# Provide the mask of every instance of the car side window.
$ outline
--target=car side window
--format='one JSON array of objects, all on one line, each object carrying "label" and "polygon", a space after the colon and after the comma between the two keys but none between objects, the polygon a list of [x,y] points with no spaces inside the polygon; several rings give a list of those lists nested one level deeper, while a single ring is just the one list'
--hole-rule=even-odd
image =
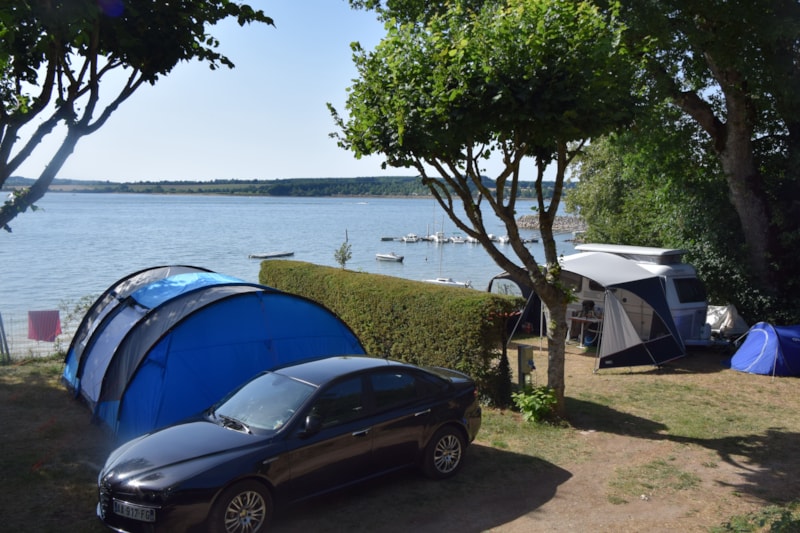
[{"label": "car side window", "polygon": [[410,402],[416,399],[418,395],[418,389],[416,377],[405,372],[397,371],[392,372],[380,372],[371,376],[371,382],[374,395],[376,408],[380,410],[389,407],[399,405]]},{"label": "car side window", "polygon": [[359,417],[364,413],[362,378],[356,377],[335,384],[326,390],[317,400],[312,409],[312,413],[322,418],[322,427],[326,428],[351,421]]}]

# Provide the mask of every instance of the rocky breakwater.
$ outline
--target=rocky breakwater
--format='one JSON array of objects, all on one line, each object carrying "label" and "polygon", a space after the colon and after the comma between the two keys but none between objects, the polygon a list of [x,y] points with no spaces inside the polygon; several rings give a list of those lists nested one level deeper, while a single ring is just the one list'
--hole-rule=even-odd
[{"label": "rocky breakwater", "polygon": [[[553,233],[572,233],[585,231],[587,227],[586,223],[580,216],[568,216],[556,216],[553,225]],[[517,220],[518,228],[527,229],[539,230],[539,219],[538,215],[524,215]]]}]

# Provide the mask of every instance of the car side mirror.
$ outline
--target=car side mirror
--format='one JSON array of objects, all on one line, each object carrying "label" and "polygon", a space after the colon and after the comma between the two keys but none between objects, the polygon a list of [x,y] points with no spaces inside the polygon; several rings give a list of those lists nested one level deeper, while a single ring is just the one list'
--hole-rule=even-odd
[{"label": "car side mirror", "polygon": [[300,435],[302,437],[309,437],[317,433],[321,430],[322,426],[322,417],[315,414],[311,414],[306,417],[305,424],[304,428],[301,430]]}]

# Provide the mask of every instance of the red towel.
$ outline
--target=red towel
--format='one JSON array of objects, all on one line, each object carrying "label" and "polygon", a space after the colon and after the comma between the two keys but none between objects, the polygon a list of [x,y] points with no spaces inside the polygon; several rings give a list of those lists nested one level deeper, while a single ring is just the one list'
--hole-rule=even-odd
[{"label": "red towel", "polygon": [[58,310],[48,310],[46,311],[28,311],[28,338],[39,341],[54,342],[57,336],[62,333],[59,312]]}]

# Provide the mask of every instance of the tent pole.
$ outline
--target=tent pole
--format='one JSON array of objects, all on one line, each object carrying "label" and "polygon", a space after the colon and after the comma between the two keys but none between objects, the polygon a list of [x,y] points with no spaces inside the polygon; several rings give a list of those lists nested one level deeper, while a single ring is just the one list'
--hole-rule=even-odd
[{"label": "tent pole", "polygon": [[510,345],[512,340],[521,322],[531,300],[531,299],[535,293],[532,291],[528,298],[522,312],[521,312],[519,317],[516,322],[506,342],[506,350]]},{"label": "tent pole", "polygon": [[2,314],[0,312],[0,361],[5,362],[10,362],[10,352],[8,344],[4,326],[2,318]]}]

